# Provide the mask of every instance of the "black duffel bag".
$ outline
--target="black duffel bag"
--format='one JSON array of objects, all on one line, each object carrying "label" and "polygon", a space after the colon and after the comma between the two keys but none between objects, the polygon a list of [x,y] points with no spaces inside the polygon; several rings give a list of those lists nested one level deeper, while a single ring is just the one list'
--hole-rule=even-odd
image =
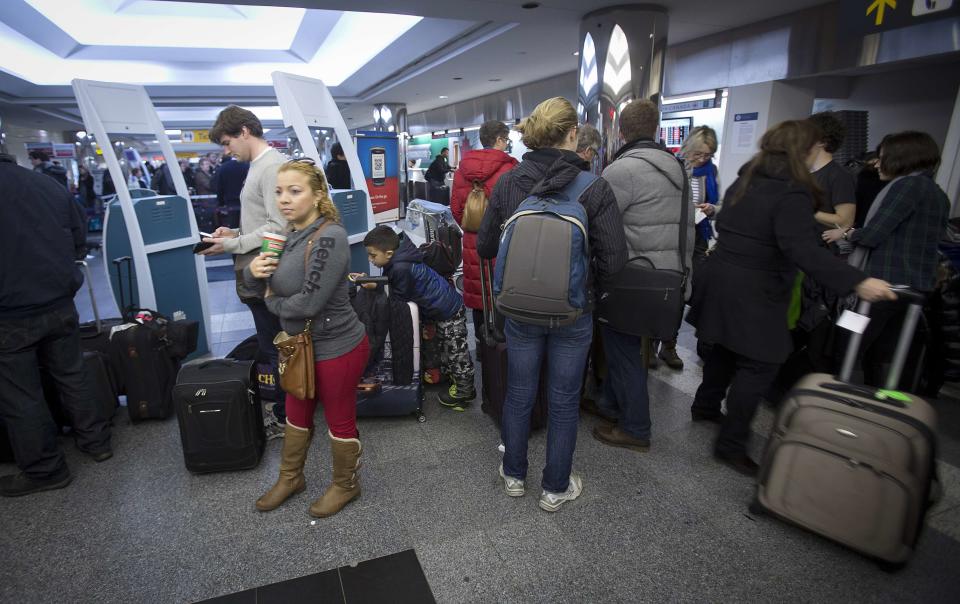
[{"label": "black duffel bag", "polygon": [[649,259],[638,257],[629,260],[624,268],[616,276],[606,283],[598,304],[598,321],[619,332],[661,340],[673,341],[682,321],[687,271],[655,269]]},{"label": "black duffel bag", "polygon": [[686,263],[687,234],[690,206],[688,178],[684,169],[684,178],[679,235],[680,270],[656,269],[649,259],[642,257],[631,258],[620,272],[605,283],[598,304],[598,321],[619,332],[660,340],[674,341],[680,326],[685,303],[685,290],[690,271]]}]

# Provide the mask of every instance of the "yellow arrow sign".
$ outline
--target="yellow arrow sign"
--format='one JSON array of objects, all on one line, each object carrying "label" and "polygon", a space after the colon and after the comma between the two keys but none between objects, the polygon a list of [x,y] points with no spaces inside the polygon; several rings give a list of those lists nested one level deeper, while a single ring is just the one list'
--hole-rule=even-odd
[{"label": "yellow arrow sign", "polygon": [[872,12],[876,11],[875,21],[875,25],[880,26],[883,22],[886,7],[889,6],[891,10],[895,10],[897,5],[896,0],[875,0],[867,7],[866,14],[868,17]]}]

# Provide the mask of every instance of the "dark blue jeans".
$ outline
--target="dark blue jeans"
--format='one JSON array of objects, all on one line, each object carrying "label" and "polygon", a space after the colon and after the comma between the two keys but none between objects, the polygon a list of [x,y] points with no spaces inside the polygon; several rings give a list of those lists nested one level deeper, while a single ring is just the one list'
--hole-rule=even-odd
[{"label": "dark blue jeans", "polygon": [[508,352],[508,384],[502,419],[502,437],[505,448],[503,463],[505,475],[524,480],[528,469],[527,456],[531,414],[535,400],[543,354],[547,353],[548,373],[548,401],[549,413],[547,439],[546,464],[543,473],[542,486],[545,491],[560,493],[567,489],[577,437],[580,391],[593,332],[592,317],[588,313],[569,326],[550,328],[526,324],[507,319],[505,330]]},{"label": "dark blue jeans", "polygon": [[647,372],[643,358],[642,338],[618,332],[606,326],[602,326],[602,338],[608,371],[605,389],[608,404],[615,403],[618,413],[620,429],[637,439],[646,440],[651,436],[651,425],[647,384]]},{"label": "dark blue jeans", "polygon": [[5,425],[18,467],[30,478],[39,479],[51,478],[66,471],[65,457],[57,439],[58,431],[44,397],[39,366],[46,367],[57,386],[63,408],[70,420],[78,447],[83,451],[98,452],[110,449],[110,425],[91,395],[81,353],[77,311],[72,302],[62,308],[29,318],[0,319],[0,417]]},{"label": "dark blue jeans", "polygon": [[277,371],[278,363],[278,352],[273,342],[276,336],[282,329],[279,318],[270,312],[262,300],[254,298],[243,300],[252,313],[259,345],[261,357],[270,361],[274,370],[275,398],[276,403],[273,409],[278,420],[281,424],[286,421],[285,404],[286,395],[280,384],[279,375]]}]

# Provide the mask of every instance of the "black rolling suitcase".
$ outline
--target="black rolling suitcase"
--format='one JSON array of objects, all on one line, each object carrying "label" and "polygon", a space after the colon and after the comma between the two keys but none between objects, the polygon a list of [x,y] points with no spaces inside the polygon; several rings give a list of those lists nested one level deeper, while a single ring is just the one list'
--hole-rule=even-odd
[{"label": "black rolling suitcase", "polygon": [[[109,367],[107,355],[96,351],[82,351],[85,375],[90,395],[95,402],[101,416],[111,422],[119,404],[119,400],[112,372]],[[41,383],[46,401],[50,409],[51,415],[59,427],[71,427],[71,421],[62,404],[60,394],[55,381],[48,371],[41,367]]]},{"label": "black rolling suitcase", "polygon": [[[862,336],[852,332],[840,377],[815,372],[801,379],[784,399],[772,430],[758,477],[757,494],[751,508],[754,513],[768,512],[880,561],[886,569],[895,569],[907,562],[917,545],[927,510],[936,498],[936,412],[923,398],[896,390],[921,311],[922,300],[909,290],[898,290],[898,295],[911,301],[885,388],[854,385],[850,381]],[[869,315],[869,303],[860,302],[859,314]]]},{"label": "black rolling suitcase", "polygon": [[[496,311],[492,295],[492,263],[487,260],[481,260],[481,290],[484,314],[484,327],[478,354],[481,366],[482,396],[481,410],[492,418],[500,426],[507,387],[507,346],[501,323],[501,317]],[[547,363],[545,354],[541,368],[537,393],[531,416],[531,429],[535,430],[546,426],[548,418],[547,381]]]},{"label": "black rolling suitcase", "polygon": [[389,319],[388,335],[380,350],[371,350],[372,357],[357,392],[357,417],[366,417],[415,415],[420,422],[426,421],[422,411],[424,396],[420,373],[420,329],[419,310],[416,304],[405,302],[389,295],[386,277],[360,277],[355,281],[358,286],[364,283],[377,283],[385,290],[371,295],[387,295]]},{"label": "black rolling suitcase", "polygon": [[173,398],[178,420],[185,465],[189,471],[196,473],[250,469],[258,465],[264,449],[265,439],[259,390],[257,386],[254,362],[229,359],[192,361],[181,368],[173,392]]}]

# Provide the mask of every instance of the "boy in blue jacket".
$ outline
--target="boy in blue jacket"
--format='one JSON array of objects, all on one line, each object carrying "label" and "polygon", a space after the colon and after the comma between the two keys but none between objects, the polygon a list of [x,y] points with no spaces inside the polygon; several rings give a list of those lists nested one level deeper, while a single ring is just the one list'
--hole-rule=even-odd
[{"label": "boy in blue jacket", "polygon": [[470,403],[476,396],[474,381],[475,374],[467,343],[466,315],[462,297],[450,283],[423,262],[422,252],[406,238],[385,225],[381,225],[368,232],[363,242],[371,263],[383,270],[388,279],[392,294],[403,300],[417,304],[422,318],[431,321],[435,321],[441,345],[441,366],[443,373],[451,377],[453,384],[448,391],[442,391],[438,397],[442,405],[453,408],[462,408]]}]

